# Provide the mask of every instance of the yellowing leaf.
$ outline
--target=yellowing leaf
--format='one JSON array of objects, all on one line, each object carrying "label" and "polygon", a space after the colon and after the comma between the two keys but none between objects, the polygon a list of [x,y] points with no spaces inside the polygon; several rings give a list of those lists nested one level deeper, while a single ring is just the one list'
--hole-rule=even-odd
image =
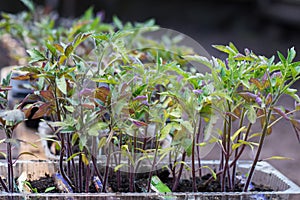
[{"label": "yellowing leaf", "polygon": [[231,139],[233,142],[236,138],[241,132],[246,130],[246,127],[244,126],[242,127],[235,132],[231,138]]},{"label": "yellowing leaf", "polygon": [[89,163],[89,161],[85,154],[81,154],[83,163],[87,166]]},{"label": "yellowing leaf", "polygon": [[262,159],[263,161],[270,160],[293,160],[293,158],[286,157],[280,156],[273,156],[266,158]]}]

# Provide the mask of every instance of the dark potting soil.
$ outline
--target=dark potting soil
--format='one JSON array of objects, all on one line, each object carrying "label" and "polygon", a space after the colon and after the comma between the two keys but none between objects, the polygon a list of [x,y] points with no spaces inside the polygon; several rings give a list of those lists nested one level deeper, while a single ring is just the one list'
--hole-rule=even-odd
[{"label": "dark potting soil", "polygon": [[[118,185],[116,173],[114,173],[108,180],[107,192],[121,192],[123,193],[130,192],[129,188],[129,182],[128,175],[122,174],[121,182]],[[212,180],[209,184],[205,185],[204,184],[211,176],[211,174],[207,174],[199,178],[196,179],[196,183],[198,192],[221,192],[221,185],[219,180]],[[54,178],[46,174],[46,175],[38,180],[30,181],[32,188],[37,188],[38,193],[43,193],[47,188],[52,187],[56,185]],[[136,177],[134,187],[135,192],[147,192],[147,187],[149,174],[137,174]],[[192,179],[185,179],[181,180],[180,179],[176,192],[193,192],[192,185]],[[173,179],[169,177],[169,171],[159,171],[159,173],[153,173],[156,175],[171,189],[173,185]],[[258,185],[252,182],[252,187],[251,191],[272,191],[272,189],[267,186],[263,185]],[[237,183],[231,191],[236,192],[240,192],[243,190],[244,184],[237,180]],[[89,192],[93,193],[97,192],[97,191],[93,183],[90,183],[89,188]],[[49,191],[52,193],[57,193],[62,192],[56,186],[56,189]],[[227,187],[225,191],[230,191]]]}]

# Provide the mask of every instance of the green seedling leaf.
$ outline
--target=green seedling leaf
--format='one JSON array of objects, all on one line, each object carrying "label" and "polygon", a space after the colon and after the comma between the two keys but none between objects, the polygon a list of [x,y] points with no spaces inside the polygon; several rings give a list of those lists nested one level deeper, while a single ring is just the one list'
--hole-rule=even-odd
[{"label": "green seedling leaf", "polygon": [[66,95],[67,93],[67,86],[65,76],[62,76],[59,78],[60,77],[56,77],[56,83],[58,88],[62,93]]},{"label": "green seedling leaf", "polygon": [[249,141],[251,138],[257,137],[261,137],[262,133],[255,133],[251,134],[248,138]]},{"label": "green seedling leaf", "polygon": [[47,193],[56,189],[56,188],[57,187],[54,186],[46,188],[47,189],[43,192],[46,193]]},{"label": "green seedling leaf", "polygon": [[73,113],[75,110],[74,106],[64,106],[65,109],[71,113]]},{"label": "green seedling leaf", "polygon": [[114,172],[116,172],[121,168],[123,168],[121,167],[128,165],[125,163],[123,163],[118,165],[114,168]]},{"label": "green seedling leaf", "polygon": [[69,157],[68,158],[66,161],[68,162],[75,158],[77,156],[81,155],[82,153],[83,152],[78,152],[73,154]]},{"label": "green seedling leaf", "polygon": [[286,94],[293,98],[299,103],[300,103],[300,99],[298,95],[297,94],[297,89],[294,89],[288,88],[284,91],[285,93]]},{"label": "green seedling leaf", "polygon": [[250,106],[247,111],[247,117],[250,123],[254,124],[256,122],[257,116],[256,112],[253,106]]},{"label": "green seedling leaf", "polygon": [[49,51],[50,51],[53,56],[57,56],[57,51],[56,47],[51,44],[50,44],[49,40],[47,43],[46,41],[46,46]]},{"label": "green seedling leaf", "polygon": [[208,166],[201,166],[201,168],[205,168],[210,170],[208,171],[210,171],[212,175],[215,180],[217,179],[217,176],[214,170]]},{"label": "green seedling leaf", "polygon": [[210,68],[211,69],[212,69],[212,65],[211,61],[207,58],[203,56],[195,55],[184,55],[186,56],[182,56],[185,60],[189,61],[193,61],[198,62]]},{"label": "green seedling leaf", "polygon": [[34,4],[32,0],[19,0],[32,12],[34,12],[35,8],[34,10]]},{"label": "green seedling leaf", "polygon": [[188,138],[184,138],[186,139],[183,139],[181,145],[182,145],[186,152],[188,157],[191,156],[192,152],[192,140]]},{"label": "green seedling leaf", "polygon": [[240,143],[234,143],[236,144],[232,144],[232,151],[234,151],[242,145],[244,144]]},{"label": "green seedling leaf", "polygon": [[277,53],[279,58],[284,66],[286,65],[286,60],[282,53],[281,53],[278,51]]},{"label": "green seedling leaf", "polygon": [[[210,137],[212,136],[216,126],[217,122],[219,118],[217,115],[211,115],[210,119],[209,120],[208,124],[205,129],[204,133],[205,137],[204,135],[204,141],[212,140],[214,139]],[[209,139],[210,138],[212,139]]]},{"label": "green seedling leaf", "polygon": [[168,186],[163,183],[157,176],[152,176],[151,181],[151,189],[156,192],[159,193],[166,193],[171,192],[171,191]]},{"label": "green seedling leaf", "polygon": [[165,139],[170,132],[173,127],[173,123],[168,123],[167,125],[163,127],[160,133],[159,141],[161,141]]},{"label": "green seedling leaf", "polygon": [[296,56],[296,52],[293,46],[289,51],[288,49],[288,54],[287,59],[288,63],[291,63],[295,57]]},{"label": "green seedling leaf", "polygon": [[148,85],[149,84],[145,84],[139,87],[134,91],[132,95],[134,96],[132,97],[136,97],[141,94],[141,93]]},{"label": "green seedling leaf", "polygon": [[108,126],[108,124],[104,122],[99,122],[97,123],[92,125],[88,130],[88,134],[91,136],[98,136],[99,134],[99,130],[103,130],[107,128]]},{"label": "green seedling leaf", "polygon": [[203,142],[196,144],[196,146],[205,147],[207,144],[207,142]]},{"label": "green seedling leaf", "polygon": [[29,62],[30,64],[33,63],[41,61],[44,61],[48,59],[42,54],[42,53],[35,49],[31,49],[33,50],[27,50],[28,55],[29,53],[30,58],[30,62]]},{"label": "green seedling leaf", "polygon": [[113,16],[113,22],[116,26],[118,29],[122,30],[123,29],[123,25],[121,21],[117,16]]}]

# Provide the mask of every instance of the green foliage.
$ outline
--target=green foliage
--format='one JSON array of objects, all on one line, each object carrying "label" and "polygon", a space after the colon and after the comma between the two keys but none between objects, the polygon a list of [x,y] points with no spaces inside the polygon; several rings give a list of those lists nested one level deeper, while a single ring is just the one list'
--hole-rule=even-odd
[{"label": "green foliage", "polygon": [[[27,49],[28,64],[19,68],[24,74],[14,77],[15,80],[30,80],[35,93],[25,98],[37,100],[28,103],[24,101],[18,106],[24,110],[4,110],[0,112],[0,127],[6,131],[8,137],[5,142],[12,143],[11,135],[14,128],[34,112],[33,118],[47,117],[52,120],[48,123],[54,132],[54,138],[48,139],[58,143],[60,154],[60,172],[76,192],[83,192],[82,181],[71,180],[71,172],[77,177],[90,170],[103,181],[105,191],[110,166],[121,180],[120,170],[129,171],[130,191],[134,190],[135,174],[146,164],[151,166],[151,171],[168,162],[168,167],[175,180],[171,190],[175,191],[183,170],[190,170],[195,185],[195,172],[204,168],[210,169],[213,179],[222,179],[221,190],[231,186],[224,180],[234,183],[234,178],[228,174],[235,173],[235,166],[246,147],[257,151],[253,164],[253,170],[258,160],[265,137],[272,134],[272,126],[283,118],[292,123],[299,140],[300,121],[293,115],[299,108],[300,99],[292,85],[299,79],[300,63],[293,61],[296,56],[295,48],[289,49],[286,57],[278,51],[279,62],[274,62],[275,57],[268,58],[257,55],[247,49],[242,54],[231,42],[228,46],[216,45],[214,47],[227,55],[227,60],[197,56],[191,49],[178,46],[181,36],[170,37],[165,34],[160,42],[148,38],[142,35],[158,29],[153,20],[142,23],[123,23],[118,17],[113,17],[113,24],[104,24],[99,17],[94,16],[92,9],[87,10],[82,17],[71,22],[70,28],[59,25],[54,27],[54,18],[34,14],[31,1],[23,1],[32,12],[16,15],[3,14],[3,19],[0,24],[3,29],[0,33],[9,33],[13,37],[22,42],[23,47]],[[221,167],[217,172],[205,166],[195,165],[203,159],[201,153],[215,143],[220,147]],[[0,103],[4,109],[7,105],[7,92],[11,89],[9,85],[10,75],[3,80],[0,90]],[[287,95],[296,100],[295,112],[285,108],[277,104],[282,95]],[[191,68],[190,62],[196,62],[208,67],[211,72],[202,74]],[[102,178],[95,163],[103,155],[108,161]],[[262,130],[252,132],[252,125],[259,123]],[[284,159],[279,156],[272,156],[266,159]],[[68,171],[62,167],[63,162],[68,163]],[[75,159],[80,163],[78,169],[73,164]],[[248,182],[254,172],[249,171]],[[223,128],[215,128],[221,123]]]}]

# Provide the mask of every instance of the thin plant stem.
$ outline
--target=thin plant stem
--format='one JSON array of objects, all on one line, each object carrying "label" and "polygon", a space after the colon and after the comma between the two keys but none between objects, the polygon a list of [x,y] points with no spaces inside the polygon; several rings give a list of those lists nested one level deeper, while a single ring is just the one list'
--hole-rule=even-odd
[{"label": "thin plant stem", "polygon": [[88,193],[89,191],[90,176],[90,166],[89,163],[86,167],[86,172],[85,179],[86,177],[85,182],[85,192]]},{"label": "thin plant stem", "polygon": [[186,151],[184,151],[184,153],[182,155],[182,161],[181,159],[182,163],[180,164],[179,173],[178,171],[178,176],[173,178],[175,178],[174,186],[173,184],[172,190],[173,192],[176,191],[177,187],[178,187],[179,181],[181,177],[184,165],[186,155]]},{"label": "thin plant stem", "polygon": [[73,189],[75,189],[74,186],[69,178],[65,173],[64,169],[63,168],[63,159],[65,151],[64,136],[65,135],[61,134],[61,149],[59,163],[59,169],[61,173],[62,176],[72,188]]},{"label": "thin plant stem", "polygon": [[245,192],[247,191],[253,176],[255,168],[259,159],[260,155],[264,142],[264,140],[266,136],[268,128],[268,126],[271,116],[272,111],[270,109],[267,114],[266,108],[265,111],[266,116],[263,128],[262,135],[260,139],[258,148],[254,159],[250,170],[243,190]]},{"label": "thin plant stem", "polygon": [[[201,162],[200,147],[201,146],[197,145],[197,151],[198,159],[198,163],[199,177],[202,177],[202,173]],[[200,144],[200,137],[201,133],[202,121],[200,116],[200,118],[198,128],[197,137],[197,141],[196,139],[197,144]]]},{"label": "thin plant stem", "polygon": [[13,176],[14,178],[13,169],[12,157],[11,150],[11,144],[9,141],[7,144],[7,156],[8,172],[8,179],[9,191],[12,192],[14,191]]},{"label": "thin plant stem", "polygon": [[192,164],[191,162],[192,166],[192,183],[193,191],[195,192],[197,190],[196,185],[196,177],[195,162],[195,149],[196,141],[195,143],[196,137],[196,132],[198,132],[199,126],[197,126],[197,124],[200,123],[201,120],[199,116],[198,118],[198,122],[199,121],[198,123],[196,122],[195,123],[193,134],[192,147]]},{"label": "thin plant stem", "polygon": [[[232,179],[231,177],[233,188],[235,184],[236,170],[236,164],[237,163],[233,164],[232,175]],[[243,108],[240,121],[239,122],[239,129],[243,126],[245,111],[245,109]],[[234,157],[237,157],[238,155],[238,147],[235,151]],[[237,137],[236,141],[239,141],[241,136],[241,135],[240,133]]]},{"label": "thin plant stem", "polygon": [[[102,183],[104,183],[103,179],[98,169],[97,164],[97,158],[93,155],[91,156],[92,164],[93,164],[96,175],[97,175]],[[103,191],[106,192],[106,190],[103,186]]]},{"label": "thin plant stem", "polygon": [[[120,187],[120,186],[122,179],[120,170],[118,170],[117,173],[117,183],[119,189]],[[120,150],[118,161],[117,165],[118,164],[119,165],[121,164],[122,154]],[[122,143],[122,133],[120,133],[119,150],[120,148],[121,150]]]},{"label": "thin plant stem", "polygon": [[78,165],[79,166],[78,169],[78,186],[79,192],[82,192],[82,187],[83,189],[82,182],[82,154],[79,154],[79,158]]},{"label": "thin plant stem", "polygon": [[147,192],[150,192],[151,185],[151,181],[155,165],[156,165],[156,161],[158,153],[159,144],[158,135],[154,138],[156,138],[155,141],[156,141],[155,148],[155,152],[153,161],[149,175],[149,177],[147,185]]},{"label": "thin plant stem", "polygon": [[108,180],[109,173],[110,157],[111,156],[110,153],[111,155],[110,149],[110,145],[112,144],[108,144],[108,148],[107,151],[108,151],[107,155],[106,164],[104,177],[103,184],[103,188],[107,188],[106,187]]}]

